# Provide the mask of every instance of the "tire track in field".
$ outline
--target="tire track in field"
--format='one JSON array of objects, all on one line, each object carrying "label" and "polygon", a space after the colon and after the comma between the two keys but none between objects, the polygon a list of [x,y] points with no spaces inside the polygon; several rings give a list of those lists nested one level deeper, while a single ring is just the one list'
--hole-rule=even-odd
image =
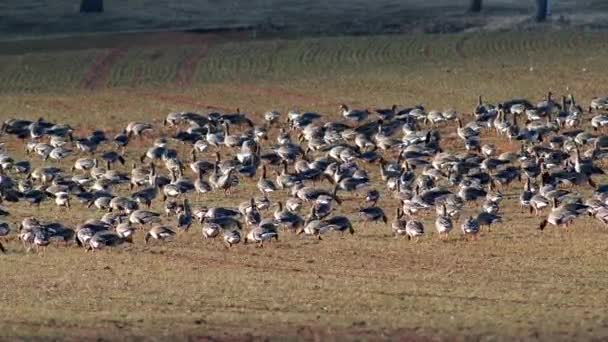
[{"label": "tire track in field", "polygon": [[210,48],[209,44],[204,44],[202,47],[196,50],[191,54],[181,61],[177,67],[177,70],[174,82],[175,83],[180,86],[187,86],[191,85],[193,80],[196,69],[200,61],[206,57],[208,53]]},{"label": "tire track in field", "polygon": [[329,102],[319,97],[317,97],[299,93],[291,90],[286,89],[280,86],[268,86],[262,87],[254,85],[240,84],[234,86],[235,90],[244,92],[257,94],[258,96],[270,98],[280,98],[294,104],[307,105],[339,105],[339,102],[330,101]]},{"label": "tire track in field", "polygon": [[112,48],[106,53],[98,57],[90,68],[85,77],[82,84],[83,88],[90,90],[94,90],[104,86],[109,78],[112,68],[127,52],[127,48],[122,47],[120,48]]},{"label": "tire track in field", "polygon": [[196,108],[203,108],[208,109],[217,110],[229,112],[235,109],[211,104],[204,102],[199,101],[189,96],[185,95],[169,94],[165,94],[158,92],[136,92],[140,96],[144,96],[154,100],[158,100],[170,103],[173,103],[181,105],[188,105],[192,106]]},{"label": "tire track in field", "polygon": [[463,37],[459,39],[455,45],[455,51],[458,57],[462,59],[464,59],[467,57],[465,51],[464,46],[465,48],[465,43],[473,37],[470,35],[464,35]]}]

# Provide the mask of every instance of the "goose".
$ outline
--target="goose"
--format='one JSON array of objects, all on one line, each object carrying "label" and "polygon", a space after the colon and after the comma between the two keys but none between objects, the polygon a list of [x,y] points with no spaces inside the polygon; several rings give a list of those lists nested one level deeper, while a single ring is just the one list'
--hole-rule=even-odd
[{"label": "goose", "polygon": [[388,221],[386,216],[383,210],[379,207],[368,207],[366,208],[361,208],[358,212],[360,217],[362,221],[371,221],[369,222],[381,221],[386,224]]},{"label": "goose", "polygon": [[210,124],[206,124],[205,127],[207,128],[207,132],[205,135],[205,139],[208,144],[216,148],[220,147],[219,146],[224,144],[224,131],[213,131],[212,128],[213,126]]},{"label": "goose", "polygon": [[281,201],[278,201],[276,205],[279,207],[275,210],[274,214],[274,218],[279,225],[287,229],[295,231],[301,227],[304,222],[302,218],[289,210],[283,208],[283,205]]},{"label": "goose", "polygon": [[224,137],[223,141],[224,145],[228,146],[229,147],[234,147],[241,146],[242,140],[240,136],[234,135],[230,135],[229,125],[227,121],[221,124],[224,128]]},{"label": "goose", "polygon": [[264,164],[262,167],[262,173],[257,184],[258,188],[262,194],[264,194],[272,192],[277,191],[277,188],[275,184],[270,180],[266,178],[266,167]]},{"label": "goose", "polygon": [[167,226],[163,225],[157,225],[153,227],[145,234],[144,239],[145,244],[148,244],[150,238],[152,238],[156,240],[165,241],[169,239],[175,235],[176,233]]},{"label": "goose", "polygon": [[177,201],[173,200],[167,200],[164,205],[165,215],[168,217],[174,216],[179,214],[180,213],[184,210],[183,205],[179,204]]},{"label": "goose", "polygon": [[241,240],[241,235],[239,231],[237,230],[232,230],[228,231],[224,231],[223,234],[223,240],[226,246],[229,248],[236,244],[238,244]]},{"label": "goose", "polygon": [[604,174],[605,172],[600,168],[594,165],[593,166],[593,161],[591,160],[587,162],[583,163],[580,157],[580,153],[577,147],[575,150],[575,157],[576,155],[574,168],[577,173],[579,173],[584,174],[588,176],[598,174]]},{"label": "goose", "polygon": [[[33,152],[34,152],[44,160],[47,160],[51,152],[55,149],[52,145],[45,143],[34,143]],[[27,148],[26,151],[27,153]]]},{"label": "goose", "polygon": [[113,197],[109,196],[100,196],[91,202],[91,205],[93,205],[99,210],[110,210],[110,203]]},{"label": "goose", "polygon": [[344,216],[334,216],[330,218],[322,221],[327,229],[339,232],[343,234],[344,232],[348,231],[352,236],[355,232],[355,231],[350,220]]},{"label": "goose", "polygon": [[117,163],[115,162],[120,162],[121,166],[125,164],[125,160],[123,156],[120,154],[114,151],[110,151],[102,154],[101,157],[102,160],[106,161],[106,167],[109,171],[111,168],[112,164]]},{"label": "goose", "polygon": [[[8,223],[6,222],[1,222],[0,220],[0,238],[1,238],[8,235],[10,232],[10,228]],[[0,252],[5,253],[6,251],[1,242],[0,240]]]},{"label": "goose", "polygon": [[316,216],[314,207],[312,207],[310,214],[305,221],[303,226],[295,233],[298,235],[302,234],[315,236],[318,240],[322,240],[321,234],[324,234],[330,230],[330,226],[323,221],[319,220]]},{"label": "goose", "polygon": [[608,126],[608,115],[602,114],[594,116],[591,120],[591,124],[594,130],[595,131],[606,126]]},{"label": "goose", "polygon": [[152,131],[154,128],[152,124],[140,122],[131,122],[126,125],[125,131],[126,131],[128,136],[132,136],[141,137],[145,132]]},{"label": "goose", "polygon": [[98,166],[97,159],[95,158],[78,158],[74,163],[74,165],[71,170],[72,171],[76,170],[85,172],[90,170],[93,168]]},{"label": "goose", "polygon": [[595,97],[592,99],[588,108],[588,112],[591,113],[594,111],[604,110],[608,109],[608,96],[603,96],[605,97]]},{"label": "goose", "polygon": [[254,198],[251,198],[250,203],[250,207],[249,209],[245,211],[244,215],[246,224],[251,226],[252,225],[256,225],[260,223],[262,219],[261,215],[259,211],[255,202]]},{"label": "goose", "polygon": [[207,173],[208,171],[212,171],[214,167],[214,164],[208,161],[202,160],[197,160],[197,151],[194,147],[191,151],[191,155],[192,161],[189,165],[189,166],[192,171],[193,172],[198,175],[203,175]]},{"label": "goose", "polygon": [[467,126],[463,127],[462,122],[460,118],[457,118],[458,126],[457,130],[457,134],[462,140],[466,141],[478,136],[479,132]]},{"label": "goose", "polygon": [[377,190],[373,189],[367,192],[365,199],[365,201],[369,203],[370,206],[376,206],[377,203],[380,198],[380,194]]},{"label": "goose", "polygon": [[194,183],[194,187],[197,193],[200,194],[208,193],[212,191],[213,189],[211,185],[203,179],[203,174],[199,173],[197,178]]},{"label": "goose", "polygon": [[128,175],[125,173],[115,170],[107,170],[103,175],[103,179],[105,179],[111,182],[111,184],[123,184],[130,183],[130,179]]},{"label": "goose", "polygon": [[29,206],[34,205],[39,206],[47,197],[47,193],[45,192],[46,186],[40,186],[36,188],[28,191],[27,191],[22,194],[22,199],[29,203],[31,205]]},{"label": "goose", "polygon": [[453,223],[451,218],[447,210],[446,204],[445,203],[441,205],[441,214],[436,217],[435,223],[435,227],[438,233],[441,240],[447,239],[450,232],[453,228]]},{"label": "goose", "polygon": [[156,174],[154,163],[150,164],[150,168],[142,167],[138,167],[134,162],[131,169],[130,178],[130,182],[129,189],[132,190],[140,187],[147,184],[152,185],[158,178]]},{"label": "goose", "polygon": [[414,220],[410,220],[408,221],[407,221],[405,229],[408,240],[410,240],[415,239],[417,242],[424,233],[424,226],[422,222],[420,221]]},{"label": "goose", "polygon": [[[523,212],[525,208],[529,208],[531,214],[534,208],[532,204],[532,198],[534,195],[531,188],[531,182],[530,178],[526,178],[526,181],[524,189],[520,195],[519,200],[520,198],[520,202],[521,212]],[[542,210],[543,206],[541,203],[541,208]],[[547,203],[545,203],[546,207]],[[537,213],[538,215],[538,210]]]},{"label": "goose", "polygon": [[339,108],[341,112],[342,116],[348,120],[359,122],[366,120],[369,115],[369,111],[367,110],[349,109],[345,104],[341,104]]},{"label": "goose", "polygon": [[495,189],[494,181],[491,178],[488,184],[488,189],[486,193],[486,200],[490,202],[498,204],[502,201],[503,197],[502,193],[499,191]]},{"label": "goose", "polygon": [[121,154],[124,154],[125,148],[126,148],[128,144],[130,139],[128,134],[126,130],[124,130],[117,134],[113,137],[113,142],[116,146],[116,147],[120,148],[122,152]]},{"label": "goose", "polygon": [[285,204],[285,208],[290,211],[294,213],[298,212],[302,205],[302,200],[296,197],[290,197],[286,199]]},{"label": "goose", "polygon": [[170,112],[163,121],[163,126],[175,127],[184,122],[184,117],[182,112]]},{"label": "goose", "polygon": [[134,200],[126,197],[118,196],[110,199],[109,207],[110,211],[114,210],[124,212],[128,214],[132,213],[134,211],[139,209],[138,203]]},{"label": "goose", "polygon": [[252,242],[258,244],[259,247],[263,247],[264,241],[270,241],[273,239],[278,240],[277,223],[272,219],[263,219],[258,225],[258,226],[249,231],[245,238],[243,242],[245,244]]},{"label": "goose", "polygon": [[141,210],[136,210],[131,213],[129,217],[129,222],[142,226],[160,222],[160,214],[155,212],[139,209]]},{"label": "goose", "polygon": [[[239,183],[238,176],[235,175],[235,168],[230,168],[227,173],[219,176],[215,184],[216,188],[223,190],[225,194],[231,193],[231,188],[236,187]],[[210,177],[210,182],[212,186],[214,185]]]},{"label": "goose", "polygon": [[470,216],[462,223],[461,228],[463,233],[467,238],[472,237],[474,238],[472,239],[478,239],[477,235],[480,231],[480,227],[479,223],[476,219],[471,216]]},{"label": "goose", "polygon": [[240,219],[243,214],[237,210],[231,208],[219,207],[207,208],[203,207],[196,211],[195,216],[202,224],[204,218],[216,219],[217,218],[232,218],[236,220]]},{"label": "goose", "polygon": [[116,233],[109,231],[106,230],[95,233],[88,241],[88,245],[85,245],[86,251],[91,250],[93,251],[102,249],[106,247],[113,247],[118,246],[126,242],[131,243],[131,239],[126,239],[122,237]]},{"label": "goose", "polygon": [[280,113],[276,111],[272,110],[274,111],[268,111],[264,113],[264,119],[271,127],[275,124],[277,123],[280,118]]},{"label": "goose", "polygon": [[492,224],[499,223],[503,222],[502,221],[502,217],[494,213],[489,213],[485,211],[483,211],[477,215],[476,219],[479,224],[480,227],[487,226],[489,231]]},{"label": "goose", "polygon": [[397,105],[393,105],[390,109],[376,109],[374,110],[377,114],[380,119],[383,120],[392,120],[396,113]]},{"label": "goose", "polygon": [[241,125],[245,124],[253,128],[254,126],[253,122],[249,119],[245,113],[240,113],[240,108],[236,108],[236,112],[234,113],[224,114],[220,116],[219,121],[224,122],[235,125]]},{"label": "goose", "polygon": [[60,207],[64,207],[68,209],[70,209],[70,197],[68,192],[59,192],[55,194],[55,201],[56,205]]},{"label": "goose", "polygon": [[25,160],[21,161],[15,162],[11,165],[15,173],[20,174],[27,174],[30,172],[31,168],[31,164],[28,160]]},{"label": "goose", "polygon": [[116,234],[121,238],[128,242],[133,242],[133,236],[135,232],[135,229],[128,220],[127,222],[122,222],[116,225],[115,230]]},{"label": "goose", "polygon": [[[201,234],[202,232],[202,238],[206,240],[209,239],[213,239],[217,237],[220,233],[222,230],[222,226],[218,223],[213,220],[205,220],[207,221],[202,223]],[[228,230],[231,231],[237,231],[238,233],[238,230]]]},{"label": "goose", "polygon": [[204,228],[207,224],[220,226],[219,227],[224,230],[242,230],[242,225],[240,221],[232,217],[225,217],[211,218],[203,217],[201,223]]},{"label": "goose", "polygon": [[304,152],[300,146],[292,143],[281,145],[273,151],[284,161],[291,163],[295,162],[299,157],[303,156]]},{"label": "goose", "polygon": [[401,236],[402,235],[406,235],[406,228],[407,220],[402,216],[404,216],[402,212],[401,211],[400,207],[397,207],[396,212],[395,218],[391,225],[392,230],[395,237]]},{"label": "goose", "polygon": [[282,170],[276,177],[276,183],[279,189],[291,188],[293,186],[298,183],[300,183],[300,177],[296,175],[289,174],[288,171],[288,166],[287,162],[284,161],[282,162],[283,166]]},{"label": "goose", "polygon": [[270,200],[266,194],[264,194],[264,195],[256,197],[255,200],[255,206],[260,210],[268,210],[270,207]]},{"label": "goose", "polygon": [[193,149],[197,151],[202,153],[207,151],[209,146],[206,142],[206,140],[200,139],[193,144]]},{"label": "goose", "polygon": [[538,229],[542,231],[546,228],[547,224],[550,224],[557,227],[562,226],[569,226],[575,218],[577,218],[582,212],[586,210],[586,206],[577,206],[563,205],[557,206],[557,200],[555,197],[553,200],[553,207],[547,218],[544,219],[539,225]]},{"label": "goose", "polygon": [[178,220],[177,227],[178,231],[188,231],[192,223],[192,219],[191,208],[187,199],[184,199],[183,204],[183,206],[184,210],[178,215],[177,222]]},{"label": "goose", "polygon": [[168,150],[165,146],[155,146],[148,148],[144,154],[140,157],[140,162],[143,163],[147,159],[153,162],[161,159],[166,155]]}]

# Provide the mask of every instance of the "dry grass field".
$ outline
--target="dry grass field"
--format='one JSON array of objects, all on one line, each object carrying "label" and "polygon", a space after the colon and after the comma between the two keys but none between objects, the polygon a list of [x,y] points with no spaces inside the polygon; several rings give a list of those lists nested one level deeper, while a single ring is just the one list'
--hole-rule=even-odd
[{"label": "dry grass field", "polygon": [[[521,184],[505,191],[504,223],[482,233],[479,242],[465,242],[457,228],[446,243],[438,240],[432,224],[434,217],[426,217],[427,236],[417,243],[391,238],[389,226],[356,224],[354,236],[329,235],[322,241],[282,233],[278,242],[258,249],[244,244],[227,251],[220,243],[201,240],[198,226],[171,242],[145,245],[140,232],[134,245],[89,254],[75,247],[52,246],[43,254],[26,253],[13,235],[0,259],[0,340],[25,339],[87,340],[91,339],[294,340],[588,340],[608,337],[607,299],[608,237],[606,229],[590,218],[580,218],[570,232],[550,229],[541,234],[536,228],[540,219],[519,212],[517,201]],[[171,134],[160,123],[169,111],[233,110],[238,107],[259,119],[266,109],[285,111],[294,108],[323,112],[328,120],[337,118],[337,106],[343,102],[358,107],[423,104],[429,109],[455,108],[466,116],[473,108],[480,93],[491,103],[518,96],[539,100],[548,89],[558,94],[572,92],[585,104],[593,96],[608,93],[608,41],[604,33],[548,31],[532,33],[483,33],[444,35],[398,35],[325,38],[253,37],[246,33],[214,34],[157,33],[103,35],[85,39],[67,38],[0,43],[0,117],[44,118],[72,124],[80,135],[98,127],[117,133],[128,121],[141,120],[157,123],[157,134]],[[64,213],[48,201],[39,208],[8,204],[11,223],[33,214],[71,226],[104,213],[77,205]],[[236,205],[256,193],[255,180],[245,180],[232,195],[211,194],[193,198],[194,206]],[[441,127],[446,149],[461,148],[453,126]],[[347,197],[339,212],[354,218],[361,199]],[[0,137],[12,155],[23,156],[23,146],[12,138]],[[133,161],[154,137],[135,142],[126,157]],[[386,194],[380,203],[392,217],[397,202]],[[497,140],[501,152],[519,148]],[[68,170],[73,156],[60,165]],[[483,141],[496,141],[494,135],[488,133]],[[373,177],[378,177],[377,166],[370,166]],[[272,200],[283,198],[284,194],[275,194]]]}]

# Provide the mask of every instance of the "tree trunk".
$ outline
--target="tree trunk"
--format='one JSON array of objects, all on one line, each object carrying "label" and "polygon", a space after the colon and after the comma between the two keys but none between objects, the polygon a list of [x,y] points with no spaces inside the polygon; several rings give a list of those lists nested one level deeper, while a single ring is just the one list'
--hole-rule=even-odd
[{"label": "tree trunk", "polygon": [[99,13],[104,11],[103,4],[103,0],[81,0],[80,12],[83,13]]},{"label": "tree trunk", "polygon": [[537,9],[536,16],[535,18],[537,22],[542,22],[546,20],[548,12],[548,1],[550,0],[536,0],[537,4]]},{"label": "tree trunk", "polygon": [[469,11],[475,13],[481,12],[482,8],[482,0],[471,0]]}]

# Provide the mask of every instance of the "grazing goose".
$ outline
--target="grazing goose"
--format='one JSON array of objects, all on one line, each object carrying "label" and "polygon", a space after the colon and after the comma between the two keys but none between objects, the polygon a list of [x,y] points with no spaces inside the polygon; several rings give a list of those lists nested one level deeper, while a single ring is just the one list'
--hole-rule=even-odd
[{"label": "grazing goose", "polygon": [[347,217],[343,216],[335,216],[330,218],[323,221],[327,229],[339,232],[343,234],[344,232],[348,231],[352,236],[355,232],[351,222]]},{"label": "grazing goose", "polygon": [[283,208],[283,205],[281,201],[278,201],[277,204],[278,208],[274,213],[274,217],[277,223],[281,226],[287,229],[295,231],[301,227],[304,222],[302,218],[296,214],[289,210]]},{"label": "grazing goose", "polygon": [[311,212],[307,219],[305,221],[303,227],[299,229],[296,233],[299,235],[303,233],[306,235],[311,235],[317,237],[318,240],[322,240],[321,234],[324,234],[330,230],[330,226],[328,226],[324,221],[317,219],[314,207],[312,207]]},{"label": "grazing goose", "polygon": [[461,228],[463,233],[467,238],[472,237],[473,239],[477,239],[478,237],[477,233],[478,234],[480,230],[480,225],[478,221],[474,217],[470,216],[462,223]]},{"label": "grazing goose", "polygon": [[106,152],[101,155],[101,159],[105,161],[106,163],[106,167],[109,171],[111,168],[111,166],[117,162],[120,162],[121,166],[125,164],[125,160],[123,156],[120,154],[114,151],[108,151],[110,152]]},{"label": "grazing goose", "polygon": [[483,211],[477,215],[476,219],[480,226],[481,227],[486,226],[488,227],[488,231],[490,231],[491,225],[497,223],[501,223],[502,221],[502,217],[493,213],[489,213],[485,211]]},{"label": "grazing goose", "polygon": [[[203,217],[201,231],[203,239],[213,239],[220,235],[221,230],[222,232],[222,227],[219,223],[212,219],[211,220],[207,220]],[[232,231],[238,231],[236,230],[229,230]]]},{"label": "grazing goose", "polygon": [[88,245],[84,247],[89,250],[95,251],[107,247],[113,247],[118,246],[126,242],[131,244],[132,240],[128,239],[122,237],[116,233],[109,231],[103,231],[96,232],[88,241]]},{"label": "grazing goose", "polygon": [[[0,222],[0,238],[1,238],[8,235],[10,232],[10,228],[8,223],[6,222]],[[0,252],[5,253],[6,251],[1,242],[0,240]]]},{"label": "grazing goose", "polygon": [[557,199],[553,197],[553,207],[547,218],[542,221],[539,225],[539,230],[543,231],[548,223],[557,227],[564,226],[568,227],[577,217],[587,212],[587,206],[579,203],[564,203],[557,207]]},{"label": "grazing goose", "polygon": [[131,122],[126,126],[125,131],[126,131],[128,136],[132,136],[141,137],[145,132],[152,131],[154,127],[153,126],[152,124],[140,122]]},{"label": "grazing goose", "polygon": [[223,236],[223,240],[227,247],[229,248],[236,244],[238,244],[241,240],[241,235],[239,231],[237,230],[231,230],[227,231],[224,231]]},{"label": "grazing goose", "polygon": [[95,167],[98,167],[98,163],[96,158],[79,158],[74,162],[74,166],[72,167],[71,171],[77,170],[81,171],[86,172],[90,170]]},{"label": "grazing goose", "polygon": [[264,119],[271,127],[275,124],[277,123],[280,118],[280,113],[276,111],[269,111],[264,114]]},{"label": "grazing goose", "polygon": [[376,222],[381,220],[385,225],[388,221],[386,216],[383,210],[379,207],[368,207],[366,208],[362,208],[358,211],[360,219],[363,221]]},{"label": "grazing goose", "polygon": [[129,222],[134,224],[138,224],[143,227],[143,226],[151,224],[160,222],[160,214],[155,212],[144,210],[135,210],[130,214],[129,218]]},{"label": "grazing goose", "polygon": [[128,242],[133,242],[133,236],[135,232],[135,228],[133,227],[129,221],[125,222],[123,222],[116,225],[115,230],[116,234],[121,238]]},{"label": "grazing goose", "polygon": [[258,244],[259,247],[263,247],[264,241],[270,241],[273,239],[278,240],[277,223],[272,219],[265,219],[260,222],[258,226],[254,228],[248,233],[243,242],[245,244],[252,242]]},{"label": "grazing goose", "polygon": [[589,106],[588,111],[590,114],[592,111],[607,110],[608,110],[608,96],[603,96],[605,97],[596,97],[592,99]]},{"label": "grazing goose", "polygon": [[64,207],[68,209],[70,209],[70,197],[68,192],[59,192],[55,194],[55,201],[56,205],[60,207]]},{"label": "grazing goose", "polygon": [[408,238],[408,240],[415,239],[417,242],[424,233],[424,226],[422,222],[421,221],[413,220],[409,220],[408,222],[407,220],[405,231],[406,229],[406,234]]},{"label": "grazing goose", "polygon": [[145,234],[144,239],[145,244],[148,244],[150,238],[152,238],[156,240],[164,241],[169,239],[175,235],[176,233],[167,226],[163,225],[157,225],[153,227]]}]

